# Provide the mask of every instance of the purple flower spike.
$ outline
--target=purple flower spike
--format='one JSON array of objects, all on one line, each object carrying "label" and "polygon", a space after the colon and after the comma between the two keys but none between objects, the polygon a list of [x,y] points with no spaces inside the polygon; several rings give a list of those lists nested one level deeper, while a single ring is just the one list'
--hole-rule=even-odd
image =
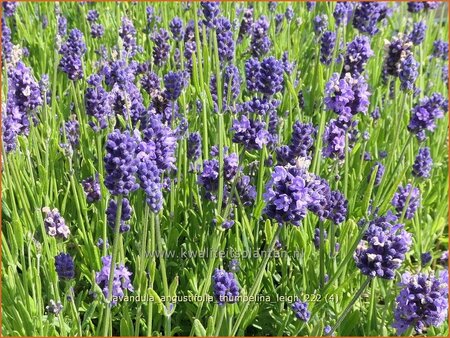
[{"label": "purple flower spike", "polygon": [[101,189],[98,174],[94,175],[96,176],[85,178],[82,182],[83,189],[85,193],[88,203],[93,203],[99,201],[101,198]]},{"label": "purple flower spike", "polygon": [[[130,226],[126,222],[130,220],[131,218],[132,209],[129,200],[126,198],[122,198],[122,208],[121,213],[120,226],[119,231],[122,233],[130,230]],[[114,232],[116,219],[117,211],[117,203],[114,199],[110,199],[106,212],[108,224]]]},{"label": "purple flower spike", "polygon": [[424,39],[427,26],[423,21],[420,21],[414,24],[412,32],[409,34],[408,39],[411,40],[414,45],[420,45]]},{"label": "purple flower spike", "polygon": [[430,152],[430,149],[427,147],[423,147],[425,148],[420,148],[417,156],[413,165],[413,169],[412,172],[413,176],[420,178],[429,178],[433,163]]},{"label": "purple flower spike", "polygon": [[266,17],[262,15],[252,26],[252,34],[250,48],[252,56],[256,57],[260,57],[268,53],[270,49],[272,44],[268,36],[269,22]]},{"label": "purple flower spike", "polygon": [[162,28],[158,31],[156,31],[152,37],[152,41],[154,42],[153,51],[153,59],[155,64],[160,67],[164,65],[167,61],[169,56],[170,49],[169,40],[169,35],[167,31]]},{"label": "purple flower spike", "polygon": [[440,271],[439,276],[421,273],[416,275],[412,275],[407,272],[402,275],[402,280],[400,285],[402,289],[396,299],[396,307],[394,311],[394,322],[392,326],[397,330],[397,335],[403,335],[408,328],[412,327],[417,334],[422,334],[428,327],[438,327],[447,319],[448,305],[448,271]]},{"label": "purple flower spike", "polygon": [[[397,191],[394,196],[391,202],[397,212],[398,217],[402,214],[404,208],[406,208],[406,214],[405,212],[406,219],[412,219],[416,211],[420,205],[420,190],[417,188],[412,188],[411,184],[407,184],[406,187],[399,186]],[[406,207],[406,202],[409,196],[409,202]]]},{"label": "purple flower spike", "polygon": [[59,255],[55,256],[55,269],[58,275],[59,279],[64,280],[69,280],[74,278],[75,276],[75,270],[73,258],[68,254],[64,253],[60,253]]},{"label": "purple flower spike", "polygon": [[344,61],[343,75],[348,72],[354,76],[358,76],[363,73],[367,62],[370,57],[374,55],[370,45],[370,41],[368,37],[364,36],[357,36],[354,40],[348,43]]},{"label": "purple flower spike", "polygon": [[223,306],[227,303],[235,303],[239,297],[239,293],[240,289],[235,276],[233,272],[227,272],[222,269],[215,269],[212,278],[212,284],[214,296],[219,305]]},{"label": "purple flower spike", "polygon": [[304,322],[308,322],[310,318],[311,314],[308,310],[308,306],[307,302],[295,301],[297,302],[293,303],[291,307],[297,319],[298,319]]},{"label": "purple flower spike", "polygon": [[331,62],[333,57],[333,54],[335,46],[336,39],[336,35],[334,32],[328,31],[322,35],[322,36],[320,40],[321,44],[320,49],[321,54],[320,57],[320,61],[325,65],[330,65]]},{"label": "purple flower spike", "polygon": [[86,46],[84,40],[83,33],[77,29],[70,30],[69,36],[66,42],[61,47],[58,53],[62,55],[59,66],[62,71],[67,74],[70,80],[78,80],[82,78],[84,74],[83,69],[82,62],[82,58],[86,51]]},{"label": "purple flower spike", "polygon": [[271,56],[263,60],[260,67],[259,78],[258,86],[261,93],[267,96],[272,96],[278,92],[282,92],[284,85],[284,78],[283,80],[284,72],[284,68],[282,62]]},{"label": "purple flower spike", "polygon": [[70,234],[70,230],[66,224],[64,219],[56,208],[51,211],[49,207],[45,207],[41,210],[45,213],[44,223],[46,231],[49,236],[67,239]]}]

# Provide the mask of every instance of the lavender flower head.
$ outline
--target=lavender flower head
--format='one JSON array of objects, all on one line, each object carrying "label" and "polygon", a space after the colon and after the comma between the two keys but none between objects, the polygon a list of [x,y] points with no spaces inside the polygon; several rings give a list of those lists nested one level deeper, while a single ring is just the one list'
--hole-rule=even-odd
[{"label": "lavender flower head", "polygon": [[327,218],[337,225],[343,223],[347,217],[348,211],[348,201],[342,193],[338,191],[332,191],[330,195],[330,200],[328,203],[328,211],[329,213]]},{"label": "lavender flower head", "polygon": [[97,23],[93,23],[91,27],[91,36],[94,38],[101,38],[104,34],[104,29],[103,25]]},{"label": "lavender flower head", "polygon": [[49,207],[45,207],[41,210],[45,213],[44,223],[46,231],[49,236],[67,239],[70,234],[70,230],[66,224],[64,219],[56,208],[51,211]]},{"label": "lavender flower head", "polygon": [[183,87],[184,83],[183,78],[184,75],[180,72],[174,72],[170,71],[169,73],[164,76],[164,84],[166,89],[164,93],[167,99],[171,100],[172,101],[176,101],[181,94]]},{"label": "lavender flower head", "polygon": [[424,39],[427,26],[424,21],[420,21],[416,23],[415,23],[411,32],[408,36],[408,39],[415,45],[420,45]]},{"label": "lavender flower head", "polygon": [[101,189],[98,174],[94,175],[96,176],[85,178],[82,182],[83,189],[85,193],[88,203],[93,203],[99,201],[101,198]]},{"label": "lavender flower head", "polygon": [[344,1],[338,1],[336,4],[333,14],[335,21],[336,26],[338,26],[342,24],[345,25],[349,22],[353,13],[354,5],[352,2]]},{"label": "lavender flower head", "polygon": [[341,160],[345,158],[345,136],[346,130],[337,120],[333,119],[326,125],[325,130],[323,136],[323,140],[324,146],[322,150],[322,155],[327,158],[337,159]]},{"label": "lavender flower head", "polygon": [[183,35],[183,24],[182,20],[178,17],[176,17],[172,19],[169,24],[169,28],[171,32],[174,39],[174,40],[179,41],[182,39]]},{"label": "lavender flower head", "polygon": [[235,303],[238,298],[240,289],[235,276],[233,272],[227,272],[222,269],[215,269],[215,270],[212,276],[212,283],[214,296],[219,305],[223,306],[227,303]]},{"label": "lavender flower head", "polygon": [[284,77],[284,68],[282,62],[278,60],[272,56],[264,59],[261,63],[259,73],[259,78],[258,85],[259,91],[263,94],[267,96],[272,96],[278,92],[280,92],[283,90],[284,82],[283,75]]},{"label": "lavender flower head", "polygon": [[123,46],[125,51],[126,52],[128,57],[132,57],[133,56],[137,53],[138,47],[136,43],[136,33],[137,33],[132,21],[128,18],[124,16],[122,19],[122,21],[121,25],[119,29],[119,35],[123,42]]},{"label": "lavender flower head", "polygon": [[348,43],[346,52],[344,60],[344,66],[342,72],[343,74],[350,73],[355,76],[362,74],[365,68],[367,62],[370,57],[374,55],[374,53],[371,48],[369,38],[365,36],[356,36],[354,40]]},{"label": "lavender flower head", "polygon": [[91,23],[93,23],[97,21],[99,17],[99,14],[97,10],[89,10],[87,14],[87,20]]},{"label": "lavender flower head", "polygon": [[221,62],[225,62],[232,61],[234,56],[235,47],[235,43],[233,38],[233,34],[231,30],[231,25],[228,19],[224,17],[221,17],[217,19],[216,18],[215,22],[217,37],[218,52],[219,58]]},{"label": "lavender flower head", "polygon": [[290,223],[298,227],[306,214],[308,205],[311,201],[307,184],[305,172],[303,170],[293,167],[288,168],[280,166],[276,166],[269,181],[266,186],[265,192],[263,196],[266,203],[265,212],[268,217],[273,219],[281,224]]},{"label": "lavender flower head", "polygon": [[248,91],[253,92],[257,91],[258,89],[258,83],[260,68],[260,63],[257,59],[252,57],[245,62],[245,69],[246,83]]},{"label": "lavender flower head", "polygon": [[313,23],[314,31],[316,35],[321,35],[326,29],[328,25],[328,19],[327,15],[323,14],[319,14],[321,15],[318,15],[313,19]]},{"label": "lavender flower head", "polygon": [[200,3],[204,17],[203,23],[208,27],[213,27],[214,25],[214,20],[220,13],[220,2],[202,2]]},{"label": "lavender flower head", "polygon": [[[114,270],[113,278],[112,297],[123,297],[125,289],[134,292],[134,289],[130,279],[132,274],[124,265],[116,263]],[[102,290],[105,297],[107,299],[109,295],[108,289],[110,272],[111,266],[111,256],[105,256],[101,258],[103,266],[101,270],[96,273],[96,282]],[[113,300],[111,303],[112,306],[116,305],[117,302]]]},{"label": "lavender flower head", "polygon": [[249,119],[244,115],[239,119],[235,119],[231,129],[234,131],[233,142],[244,145],[246,149],[251,150],[259,150],[269,143],[270,135],[266,128],[266,124],[257,120]]},{"label": "lavender flower head", "polygon": [[[401,215],[404,209],[406,208],[405,215],[406,219],[412,219],[416,211],[420,205],[420,190],[417,188],[413,188],[411,184],[407,184],[405,187],[399,186],[397,191],[394,196],[391,202],[397,212],[397,215]],[[409,202],[407,206],[406,204],[408,199],[409,197]]]},{"label": "lavender flower head", "polygon": [[11,17],[14,15],[19,4],[19,2],[7,1],[9,2],[4,1],[6,2],[2,2],[3,8],[3,12],[6,17]]},{"label": "lavender flower head", "polygon": [[354,259],[357,266],[363,274],[372,277],[379,277],[385,279],[393,279],[395,275],[395,271],[400,267],[405,258],[405,255],[409,249],[412,242],[411,235],[403,229],[403,224],[394,224],[389,222],[390,218],[386,218],[381,222],[376,220],[371,222],[362,240],[354,253]]},{"label": "lavender flower head", "polygon": [[389,11],[386,3],[376,2],[359,2],[355,7],[353,18],[353,26],[361,32],[366,34],[373,35],[377,34],[379,31],[377,24],[389,15]]},{"label": "lavender flower head", "polygon": [[55,257],[55,269],[58,275],[59,279],[64,280],[69,280],[74,278],[75,276],[75,270],[73,258],[68,254],[64,253],[61,253],[56,256]]},{"label": "lavender flower head", "polygon": [[412,172],[413,176],[420,178],[429,178],[433,163],[431,156],[430,150],[428,147],[424,147],[419,149],[418,154],[413,165],[413,169]]},{"label": "lavender flower head", "polygon": [[156,65],[160,67],[164,65],[167,61],[169,56],[170,48],[170,44],[168,43],[169,39],[169,35],[167,31],[162,28],[153,34],[152,39],[154,43],[153,50],[153,58]]},{"label": "lavender flower head", "polygon": [[310,123],[306,123],[304,124],[299,121],[296,121],[293,126],[293,130],[290,143],[288,146],[282,146],[276,149],[277,155],[277,159],[278,163],[282,165],[289,164],[293,165],[296,163],[298,158],[309,158],[313,149],[314,141],[315,137],[317,133],[317,129]]},{"label": "lavender flower head", "polygon": [[324,101],[327,108],[328,109],[338,114],[343,121],[348,122],[352,116],[360,112],[366,114],[369,104],[369,98],[370,94],[368,90],[368,86],[365,80],[362,76],[356,77],[352,77],[351,73],[346,73],[342,79],[338,73],[334,73],[325,88],[325,96]]},{"label": "lavender flower head", "polygon": [[428,274],[420,273],[416,275],[407,272],[402,275],[402,280],[400,285],[402,289],[396,299],[396,307],[394,311],[394,322],[392,326],[397,330],[397,335],[403,335],[408,328],[412,327],[417,334],[422,334],[428,327],[438,327],[447,319],[448,307],[448,271],[441,271],[438,277],[432,274]]},{"label": "lavender flower head", "polygon": [[137,141],[134,136],[130,135],[129,131],[121,132],[118,130],[114,130],[108,137],[106,144],[105,168],[106,172],[105,185],[109,190],[112,195],[127,195],[138,188],[138,184],[136,182],[135,174],[137,170],[137,165],[135,157],[135,150],[137,146]]},{"label": "lavender flower head", "polygon": [[308,306],[307,302],[302,302],[299,300],[295,302],[294,302],[291,307],[297,319],[298,319],[304,322],[308,322],[310,318],[311,314],[308,310]]},{"label": "lavender flower head", "polygon": [[320,61],[325,65],[330,65],[333,57],[333,53],[335,46],[336,39],[336,35],[335,33],[330,31],[326,31],[321,37],[320,42]]},{"label": "lavender flower head", "polygon": [[[129,200],[126,198],[122,198],[122,207],[120,219],[119,231],[122,233],[130,230],[130,226],[126,222],[130,220],[131,218],[132,209]],[[117,203],[114,199],[110,199],[106,212],[108,224],[114,232],[116,219],[117,211]]]},{"label": "lavender flower head", "polygon": [[402,90],[407,91],[411,91],[415,88],[414,83],[418,76],[418,70],[419,64],[414,58],[412,54],[409,54],[401,63],[401,69],[399,73],[399,77],[401,85],[400,86]]},{"label": "lavender flower head", "polygon": [[367,180],[370,181],[372,174],[375,169],[376,166],[378,166],[377,172],[375,178],[374,185],[375,187],[380,185],[382,179],[385,171],[385,167],[380,162],[376,162],[372,168],[371,169]]},{"label": "lavender flower head", "polygon": [[436,40],[433,44],[433,51],[432,56],[437,57],[435,58],[440,58],[443,60],[447,60],[448,58],[448,42],[447,42],[440,40]]},{"label": "lavender flower head", "polygon": [[156,161],[152,159],[152,155],[154,156],[152,144],[141,143],[142,151],[138,153],[139,162],[138,166],[137,175],[140,181],[140,185],[146,195],[146,201],[149,206],[151,211],[157,213],[163,208],[163,201],[161,177],[161,171],[158,167]]},{"label": "lavender flower head", "polygon": [[194,162],[200,157],[201,153],[201,144],[202,140],[201,136],[199,132],[194,132],[189,134],[188,141],[188,151],[187,149],[188,158],[193,162]]},{"label": "lavender flower head", "polygon": [[408,125],[408,130],[414,134],[418,135],[419,133],[427,131],[433,131],[436,127],[435,121],[439,118],[443,118],[444,114],[443,108],[445,101],[443,97],[438,93],[434,93],[429,97],[424,97],[412,110],[410,121]]},{"label": "lavender flower head", "polygon": [[268,53],[272,44],[268,36],[269,22],[266,17],[262,15],[258,20],[253,23],[251,40],[250,49],[252,56],[257,57],[263,56]]},{"label": "lavender flower head", "polygon": [[67,74],[69,79],[74,81],[83,78],[84,72],[83,74],[82,58],[86,51],[86,46],[84,42],[83,34],[80,30],[76,29],[72,29],[69,34],[67,41],[61,47],[58,53],[62,55],[59,65],[60,69]]},{"label": "lavender flower head", "polygon": [[85,98],[85,107],[87,115],[94,117],[97,121],[97,126],[93,122],[89,124],[96,130],[97,128],[104,129],[107,127],[107,121],[109,117],[113,114],[111,104],[111,97],[109,93],[104,89],[101,83],[102,79],[99,75],[94,74],[89,77],[87,82],[91,86],[86,89]]}]

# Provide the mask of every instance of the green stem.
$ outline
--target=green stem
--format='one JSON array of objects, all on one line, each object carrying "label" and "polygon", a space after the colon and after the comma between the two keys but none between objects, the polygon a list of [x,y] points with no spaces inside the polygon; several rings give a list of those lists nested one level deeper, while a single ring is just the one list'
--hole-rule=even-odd
[{"label": "green stem", "polygon": [[322,221],[319,221],[320,236],[319,253],[320,258],[319,259],[319,285],[322,287],[324,284],[324,278],[325,274],[324,269],[325,252],[324,233],[324,225]]},{"label": "green stem", "polygon": [[343,312],[334,325],[331,330],[331,333],[335,332],[347,315],[351,309],[363,292],[372,279],[372,277],[368,277],[361,286]]},{"label": "green stem", "polygon": [[[266,266],[273,250],[276,241],[281,231],[282,226],[278,225],[275,233],[269,246],[265,257],[258,269],[258,273],[255,280],[254,284],[249,293],[249,299],[253,298],[259,290],[261,281],[265,271]],[[249,302],[245,302],[242,310],[237,318],[232,330],[231,336],[235,336],[243,319],[247,312],[249,304]]]},{"label": "green stem", "polygon": [[218,305],[219,307],[219,316],[218,321],[216,324],[215,336],[219,336],[222,325],[226,310],[226,306],[225,304],[223,305]]},{"label": "green stem", "polygon": [[168,283],[166,271],[166,267],[165,256],[163,252],[161,231],[160,226],[159,216],[156,214],[155,230],[156,242],[158,253],[160,264],[160,269],[163,285],[163,290],[165,298],[165,304],[166,310],[164,315],[165,319],[165,335],[170,337],[171,333],[171,314]]},{"label": "green stem", "polygon": [[119,244],[121,238],[120,229],[123,196],[119,195],[116,200],[117,206],[114,231],[113,236],[114,237],[112,253],[110,269],[108,285],[108,293],[106,305],[106,312],[104,320],[103,332],[103,336],[108,336],[108,328],[110,324],[111,305],[112,297],[112,291],[114,276],[116,262]]}]

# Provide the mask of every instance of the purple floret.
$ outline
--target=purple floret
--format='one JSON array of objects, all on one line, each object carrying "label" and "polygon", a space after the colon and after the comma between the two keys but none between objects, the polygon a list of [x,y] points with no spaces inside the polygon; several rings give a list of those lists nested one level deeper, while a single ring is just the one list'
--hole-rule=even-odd
[{"label": "purple floret", "polygon": [[[131,219],[132,208],[128,199],[123,197],[122,202],[122,208],[121,212],[120,221],[119,231],[122,233],[130,230],[130,225],[125,223]],[[117,203],[114,199],[110,199],[106,212],[108,225],[114,232],[117,213]]]},{"label": "purple floret", "polygon": [[413,169],[412,172],[413,176],[420,178],[429,178],[433,163],[431,156],[430,150],[428,147],[424,147],[419,149],[418,154],[413,165]]},{"label": "purple floret", "polygon": [[304,322],[308,322],[310,318],[311,314],[308,310],[308,306],[307,302],[305,302],[297,301],[293,303],[291,307],[297,319],[298,319]]},{"label": "purple floret", "polygon": [[[116,263],[114,268],[112,293],[112,297],[124,297],[124,290],[134,291],[133,285],[131,283],[131,278],[132,274],[123,264]],[[109,288],[108,290],[110,272],[111,266],[111,256],[105,256],[101,258],[103,265],[101,270],[96,273],[96,282],[102,290],[106,299],[109,295]],[[112,300],[111,305],[113,306],[117,304],[118,301]]]},{"label": "purple floret", "polygon": [[73,259],[69,254],[63,253],[61,253],[56,256],[55,257],[55,269],[58,275],[59,279],[64,280],[69,280],[74,278],[75,276],[75,268]]},{"label": "purple floret", "polygon": [[325,65],[330,65],[331,62],[333,57],[333,54],[335,46],[336,39],[336,35],[335,33],[330,31],[326,31],[321,37],[320,42],[320,61]]},{"label": "purple floret", "polygon": [[99,201],[101,198],[101,189],[98,174],[94,175],[96,176],[85,178],[82,182],[83,189],[85,193],[88,203],[93,203]]},{"label": "purple floret", "polygon": [[271,57],[266,58],[262,61],[260,66],[259,75],[258,88],[261,93],[267,96],[272,96],[277,93],[282,91],[284,87],[284,78],[283,80],[284,72],[284,68],[282,62],[271,56]]},{"label": "purple floret", "polygon": [[366,64],[370,57],[374,55],[370,45],[370,41],[368,37],[364,36],[357,36],[354,40],[348,43],[346,53],[344,59],[344,66],[342,71],[342,75],[345,75],[345,73],[349,73],[354,76],[358,76],[363,73],[365,68]]},{"label": "purple floret", "polygon": [[[405,215],[406,219],[412,219],[416,211],[420,205],[420,190],[417,188],[413,188],[411,184],[407,184],[405,187],[399,186],[397,191],[394,196],[391,202],[397,212],[397,215],[400,216],[403,212],[404,208],[406,208]],[[409,197],[409,202],[407,206],[405,205]]]},{"label": "purple floret", "polygon": [[41,210],[45,213],[44,223],[46,231],[49,236],[67,239],[70,234],[70,230],[66,224],[64,219],[56,208],[51,211],[49,207],[45,207]]},{"label": "purple floret", "polygon": [[235,276],[233,272],[227,272],[222,269],[215,269],[215,270],[212,276],[212,284],[214,296],[219,305],[223,306],[227,303],[235,303],[238,298],[240,289]]}]

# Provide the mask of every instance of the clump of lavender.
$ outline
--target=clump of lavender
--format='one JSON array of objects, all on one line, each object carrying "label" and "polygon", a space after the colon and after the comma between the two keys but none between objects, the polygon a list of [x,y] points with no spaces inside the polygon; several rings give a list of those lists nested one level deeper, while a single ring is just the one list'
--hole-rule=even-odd
[{"label": "clump of lavender", "polygon": [[328,19],[327,15],[323,14],[319,14],[321,15],[317,15],[313,20],[313,25],[314,31],[316,35],[321,35],[326,29],[328,25]]},{"label": "clump of lavender", "polygon": [[433,44],[433,51],[432,56],[437,58],[441,58],[443,60],[447,60],[448,58],[448,42],[447,42],[440,40],[436,40]]},{"label": "clump of lavender", "polygon": [[[127,290],[133,293],[134,289],[131,280],[132,273],[128,270],[126,266],[116,263],[114,269],[113,280],[112,297],[124,297],[124,291]],[[110,272],[111,266],[111,256],[105,256],[101,258],[103,266],[101,270],[96,273],[96,282],[100,288],[101,288],[106,299],[108,299],[109,293],[108,287],[109,283]],[[117,301],[112,300],[111,305],[116,305]]]},{"label": "clump of lavender", "polygon": [[[129,200],[126,198],[122,198],[122,210],[120,216],[120,226],[119,231],[122,233],[130,230],[130,226],[126,222],[130,220],[131,218],[132,209]],[[117,203],[114,199],[110,199],[106,212],[108,224],[112,230],[115,228],[116,217],[117,213]]]},{"label": "clump of lavender", "polygon": [[382,163],[378,162],[377,161],[371,169],[367,180],[370,181],[372,174],[375,169],[376,165],[378,167],[377,172],[375,177],[374,186],[379,186],[383,177],[385,170],[385,168]]},{"label": "clump of lavender", "polygon": [[261,15],[257,21],[253,23],[252,28],[251,40],[250,49],[252,55],[257,58],[263,56],[268,53],[270,49],[272,44],[268,36],[269,22],[265,16]]},{"label": "clump of lavender", "polygon": [[299,300],[295,302],[294,302],[291,307],[297,319],[298,319],[304,322],[308,322],[310,318],[311,314],[308,310],[308,306],[307,302],[303,302]]},{"label": "clump of lavender", "polygon": [[70,234],[70,230],[66,224],[64,219],[56,208],[51,211],[49,207],[45,207],[41,210],[45,213],[44,223],[46,231],[49,236],[67,239]]},{"label": "clump of lavender", "polygon": [[288,164],[294,165],[298,158],[310,158],[311,153],[313,150],[314,141],[317,131],[317,129],[310,123],[303,124],[299,121],[296,121],[293,126],[293,130],[291,140],[289,145],[280,147],[276,149],[278,163],[282,165]]},{"label": "clump of lavender", "polygon": [[56,256],[55,257],[55,269],[58,275],[59,279],[64,280],[69,280],[74,278],[75,276],[75,270],[73,258],[68,254],[64,253],[61,253]]},{"label": "clump of lavender", "polygon": [[403,273],[400,285],[402,289],[396,299],[396,306],[394,312],[394,317],[395,321],[392,325],[397,331],[397,335],[403,335],[408,328],[413,328],[417,334],[421,334],[427,329],[431,327],[438,327],[447,319],[448,305],[448,271],[441,271],[437,277],[433,274],[427,274],[421,273],[417,274]]},{"label": "clump of lavender", "polygon": [[93,203],[99,201],[101,198],[101,189],[98,174],[94,175],[96,176],[89,177],[83,180],[82,183],[83,189],[85,193],[88,203]]},{"label": "clump of lavender", "polygon": [[62,15],[58,15],[57,18],[57,33],[59,37],[64,37],[67,33],[67,18]]},{"label": "clump of lavender", "polygon": [[418,178],[429,178],[433,163],[431,156],[430,150],[428,147],[424,147],[419,149],[418,154],[413,165],[413,169],[412,172],[413,176],[417,177]]},{"label": "clump of lavender", "polygon": [[130,135],[129,131],[122,132],[118,130],[114,130],[108,137],[106,144],[105,168],[106,172],[105,185],[109,190],[112,195],[127,195],[138,188],[138,184],[136,182],[135,174],[137,170],[137,162],[135,156],[135,152],[137,145],[137,141],[134,136]]},{"label": "clump of lavender", "polygon": [[227,303],[234,303],[238,300],[240,290],[235,275],[231,272],[227,272],[222,269],[215,269],[215,270],[212,276],[212,284],[214,296],[219,305],[223,306]]},{"label": "clump of lavender", "polygon": [[160,67],[164,65],[167,61],[169,56],[170,48],[170,44],[168,43],[169,39],[169,35],[167,31],[161,28],[153,34],[152,39],[154,44],[153,49],[153,60],[156,65]]},{"label": "clump of lavender", "polygon": [[199,132],[194,132],[189,134],[188,139],[188,147],[187,151],[188,157],[193,162],[194,162],[200,157],[201,153],[201,144],[202,140],[201,136]]},{"label": "clump of lavender", "polygon": [[354,76],[358,76],[363,73],[367,62],[370,57],[374,55],[370,45],[370,41],[368,37],[364,36],[357,36],[354,40],[347,44],[347,48],[344,59],[344,66],[342,72],[342,76],[346,73],[350,73]]},{"label": "clump of lavender", "polygon": [[275,57],[271,56],[266,58],[261,62],[260,66],[258,84],[258,88],[261,93],[267,96],[272,96],[277,93],[282,91],[284,86],[284,80],[283,78],[284,70],[282,62],[278,60]]},{"label": "clump of lavender", "polygon": [[405,258],[405,255],[409,249],[412,242],[411,235],[403,229],[403,224],[391,224],[387,218],[382,221],[372,221],[369,226],[365,234],[363,239],[357,248],[354,254],[354,259],[357,266],[363,274],[372,277],[379,277],[385,279],[393,279],[395,275],[395,271],[400,267]]},{"label": "clump of lavender", "polygon": [[371,35],[375,35],[379,32],[378,23],[387,17],[389,13],[388,7],[386,3],[376,2],[361,2],[356,4],[354,13],[353,18],[353,26],[361,32]]},{"label": "clump of lavender", "polygon": [[235,47],[235,43],[233,38],[233,34],[231,29],[231,25],[228,19],[224,17],[217,18],[215,23],[216,29],[217,39],[218,53],[219,59],[222,63],[232,61],[234,56]]},{"label": "clump of lavender", "polygon": [[336,4],[333,14],[335,21],[336,26],[338,26],[342,24],[345,26],[351,19],[353,13],[354,5],[352,2],[344,1],[338,1]]},{"label": "clump of lavender", "polygon": [[331,62],[333,57],[333,53],[335,46],[336,39],[336,35],[334,32],[330,31],[326,31],[321,37],[320,42],[320,61],[325,65],[330,65]]},{"label": "clump of lavender", "polygon": [[[420,205],[420,191],[418,188],[414,188],[411,184],[407,184],[405,187],[399,186],[397,191],[394,196],[391,202],[397,212],[397,215],[400,216],[404,211],[405,208],[405,215],[406,219],[412,219],[416,211]],[[409,203],[407,204],[408,199],[409,199]]]},{"label": "clump of lavender", "polygon": [[444,114],[443,108],[445,104],[445,99],[438,93],[434,93],[429,97],[424,97],[412,110],[410,121],[408,125],[408,130],[414,134],[420,136],[420,133],[425,133],[425,131],[433,131],[436,127],[436,119],[443,118]]},{"label": "clump of lavender", "polygon": [[67,74],[69,79],[74,81],[83,78],[84,73],[83,72],[82,58],[86,51],[86,46],[83,38],[83,34],[80,30],[76,29],[72,29],[67,40],[61,47],[58,53],[62,55],[59,66],[62,71]]},{"label": "clump of lavender", "polygon": [[408,36],[408,39],[415,45],[420,45],[424,39],[427,26],[424,21],[420,21],[416,23],[415,23],[411,32]]},{"label": "clump of lavender", "polygon": [[303,170],[293,167],[287,168],[280,166],[276,166],[269,181],[266,186],[264,197],[266,203],[265,212],[268,217],[273,219],[281,224],[288,223],[298,226],[306,215],[308,205],[311,199],[307,185],[305,173]]},{"label": "clump of lavender", "polygon": [[178,17],[176,17],[172,19],[169,24],[169,28],[172,34],[172,37],[175,39],[173,40],[179,41],[182,39],[183,35],[183,21]]},{"label": "clump of lavender", "polygon": [[402,64],[405,59],[411,54],[412,42],[407,39],[402,33],[393,38],[391,42],[386,42],[385,49],[385,57],[383,67],[383,76],[390,75],[396,77],[398,77],[402,69]]}]

